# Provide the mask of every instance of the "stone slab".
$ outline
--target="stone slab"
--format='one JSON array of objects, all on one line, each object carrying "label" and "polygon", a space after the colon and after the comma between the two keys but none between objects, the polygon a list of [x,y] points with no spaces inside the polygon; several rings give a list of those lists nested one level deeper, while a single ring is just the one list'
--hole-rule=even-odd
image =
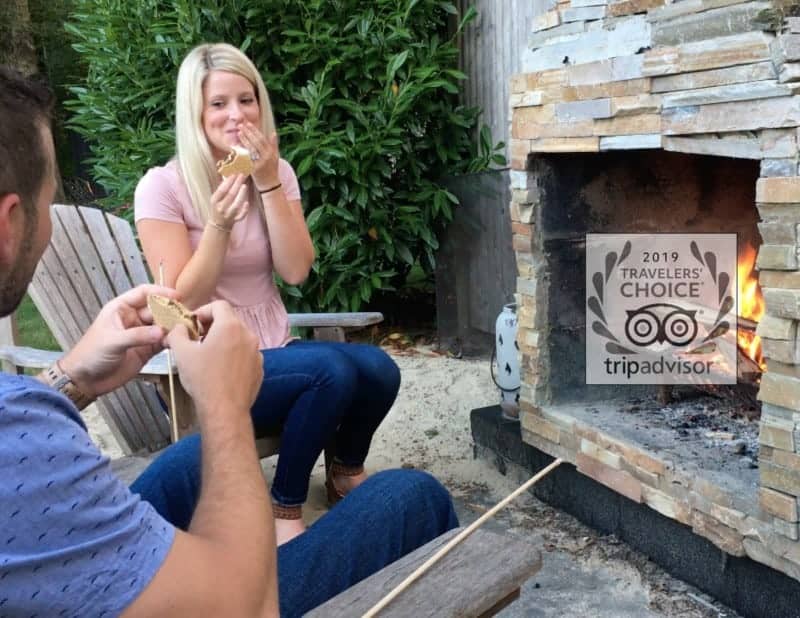
[{"label": "stone slab", "polygon": [[780,270],[798,270],[797,246],[795,244],[789,245],[778,245],[762,244],[759,250],[755,266],[759,269]]},{"label": "stone slab", "polygon": [[665,5],[665,0],[622,0],[618,2],[612,2],[607,9],[610,16],[617,17],[639,13],[644,13],[651,9]]},{"label": "stone slab", "polygon": [[570,122],[606,118],[612,117],[611,103],[611,99],[605,98],[603,99],[597,99],[555,104],[555,113],[557,122]]},{"label": "stone slab", "polygon": [[667,93],[662,96],[662,108],[667,108],[709,104],[779,97],[792,95],[792,89],[787,85],[781,84],[776,80],[757,81],[718,86]]},{"label": "stone slab", "polygon": [[798,153],[797,136],[797,130],[793,128],[785,129],[767,129],[760,132],[759,137],[761,144],[761,148],[765,158],[796,158]]},{"label": "stone slab", "polygon": [[759,400],[794,410],[800,410],[800,379],[785,375],[773,374],[766,372],[762,377],[758,395]]},{"label": "stone slab", "polygon": [[796,341],[776,340],[761,336],[761,340],[763,353],[768,359],[786,364],[795,364],[800,362],[800,351]]},{"label": "stone slab", "polygon": [[797,320],[782,318],[774,316],[770,314],[765,314],[761,319],[757,327],[756,332],[760,337],[793,342],[797,340]]},{"label": "stone slab", "polygon": [[659,114],[639,114],[639,115],[619,117],[595,121],[594,134],[600,136],[631,135],[652,134],[661,132],[662,124],[662,116]]},{"label": "stone slab", "polygon": [[[574,40],[564,41],[527,51],[522,57],[522,67],[525,72],[536,72],[545,69],[555,69],[566,64],[580,64],[603,60],[608,58],[608,44],[609,32],[604,30],[586,32]],[[632,53],[636,50],[632,50],[628,53]]]},{"label": "stone slab", "polygon": [[644,54],[637,53],[637,54],[611,58],[611,76],[613,81],[640,79],[644,77],[643,65],[644,61]]},{"label": "stone slab", "polygon": [[648,21],[654,22],[671,19],[685,15],[705,12],[716,8],[743,3],[749,0],[685,0],[680,2],[671,3],[648,12]]},{"label": "stone slab", "polygon": [[754,560],[763,563],[780,572],[784,573],[797,580],[800,580],[800,567],[780,556],[766,547],[763,543],[750,539],[744,539],[744,545],[748,556]]},{"label": "stone slab", "polygon": [[605,20],[604,25],[609,31],[607,54],[608,58],[631,56],[640,54],[643,49],[648,49],[652,46],[651,35],[651,26],[643,15],[634,15],[624,19],[616,20]]},{"label": "stone slab", "polygon": [[[783,363],[773,358],[767,358],[767,371],[771,371],[777,375],[789,376],[791,378],[800,378],[800,366],[796,365],[793,363]],[[773,405],[765,402],[761,402],[761,414],[764,415],[764,409],[769,405]],[[773,406],[771,407],[782,409],[777,406]]]},{"label": "stone slab", "polygon": [[[781,62],[795,62],[800,60],[800,35],[785,33],[780,36],[776,37],[773,49],[773,63],[777,60]],[[777,52],[780,55],[776,58],[774,54]]]},{"label": "stone slab", "polygon": [[642,503],[642,483],[626,472],[614,469],[601,463],[598,461],[589,457],[582,453],[578,453],[575,457],[578,471],[590,477],[620,494],[635,502]]},{"label": "stone slab", "polygon": [[618,81],[611,81],[601,84],[570,86],[565,94],[572,95],[574,100],[595,99],[599,99],[609,97],[618,98],[639,95],[648,95],[650,87],[651,78],[642,78],[640,79],[634,79]]},{"label": "stone slab", "polygon": [[513,74],[510,79],[510,93],[523,93],[528,90],[528,80],[526,74]]},{"label": "stone slab", "polygon": [[560,15],[558,10],[550,10],[538,15],[534,17],[531,28],[532,33],[556,27],[561,23]]},{"label": "stone slab", "polygon": [[760,474],[762,486],[796,496],[800,493],[800,474],[794,471],[778,466],[763,460],[760,464]]},{"label": "stone slab", "polygon": [[760,177],[790,177],[796,175],[798,166],[796,158],[783,158],[781,159],[762,159],[760,165]]},{"label": "stone slab", "polygon": [[574,8],[593,6],[605,6],[608,4],[608,0],[570,0],[570,6]]},{"label": "stone slab", "polygon": [[778,78],[781,83],[795,83],[800,81],[800,63],[793,62],[795,63],[783,63],[780,67]]},{"label": "stone slab", "polygon": [[599,137],[576,137],[568,138],[551,138],[535,139],[531,141],[531,148],[532,152],[549,152],[554,153],[565,152],[599,152]]},{"label": "stone slab", "polygon": [[615,117],[629,116],[640,114],[650,114],[657,113],[661,110],[662,104],[661,95],[642,94],[637,95],[613,97],[611,100],[611,115]]},{"label": "stone slab", "polygon": [[666,493],[643,484],[642,489],[643,502],[663,515],[676,520],[684,524],[690,524],[691,518],[691,507],[686,503],[681,501]]},{"label": "stone slab", "polygon": [[586,24],[582,22],[572,22],[563,24],[531,34],[528,39],[528,44],[529,48],[534,49],[555,43],[573,40],[586,31]]},{"label": "stone slab", "polygon": [[602,448],[596,444],[585,439],[586,438],[581,438],[580,443],[580,452],[589,457],[596,460],[605,465],[617,470],[621,470],[621,459],[619,455],[611,452]]},{"label": "stone slab", "polygon": [[[790,423],[800,422],[800,412],[766,403],[762,403],[762,409],[761,420],[767,422],[773,422],[777,421],[780,424],[785,422]],[[792,375],[789,373],[783,373],[786,375]]]},{"label": "stone slab", "polygon": [[800,125],[800,98],[792,96],[786,97],[695,106],[671,108],[662,111],[664,135],[673,135],[745,131],[753,131],[763,129],[796,126]]},{"label": "stone slab", "polygon": [[[760,215],[763,220],[778,220],[792,225],[797,224],[800,220],[800,203],[757,203],[757,209]],[[784,178],[770,178],[764,180],[784,180]],[[786,286],[775,286],[778,287],[788,287]]]},{"label": "stone slab", "polygon": [[771,37],[761,32],[747,32],[749,33],[721,37],[670,47],[660,47],[644,53],[643,72],[645,76],[655,76],[704,70],[760,62],[770,59],[770,45]]},{"label": "stone slab", "polygon": [[650,149],[657,149],[662,147],[662,138],[659,132],[654,134],[646,134],[600,137],[600,151],[623,150]]},{"label": "stone slab", "polygon": [[510,108],[539,106],[542,105],[543,101],[542,91],[528,91],[523,93],[513,93],[509,98],[509,104]]},{"label": "stone slab", "polygon": [[597,5],[595,6],[586,6],[566,9],[561,12],[561,19],[563,23],[576,22],[582,22],[592,20],[598,20],[604,18],[606,14],[606,5]]},{"label": "stone slab", "polygon": [[744,556],[745,552],[743,544],[743,536],[738,531],[723,524],[712,517],[694,509],[691,516],[691,523],[693,531],[705,537],[725,552],[734,556]]},{"label": "stone slab", "polygon": [[767,488],[761,487],[759,490],[759,503],[762,509],[775,516],[788,522],[798,522],[798,501],[797,497]]},{"label": "stone slab", "polygon": [[711,87],[775,79],[777,78],[777,74],[771,62],[761,62],[752,64],[673,75],[652,78],[651,92],[655,93],[697,89]]},{"label": "stone slab", "polygon": [[756,184],[756,201],[761,204],[766,203],[775,204],[800,203],[800,177],[795,177],[791,178],[763,178],[758,180]]},{"label": "stone slab", "polygon": [[653,46],[668,46],[677,45],[689,42],[739,34],[762,29],[755,25],[756,19],[763,10],[772,7],[770,2],[747,2],[742,4],[733,5],[677,17],[666,21],[653,22],[652,37]]},{"label": "stone slab", "polygon": [[800,289],[800,273],[795,272],[761,271],[759,274],[760,285],[763,287],[793,289]]},{"label": "stone slab", "polygon": [[555,444],[560,443],[560,430],[558,426],[543,418],[540,414],[526,413],[522,421],[522,427],[531,432]]},{"label": "stone slab", "polygon": [[797,523],[786,522],[781,519],[776,517],[777,518],[773,518],[773,529],[779,534],[791,540],[796,541],[800,536],[800,530]]},{"label": "stone slab", "polygon": [[758,137],[750,133],[725,133],[721,134],[703,134],[695,136],[664,136],[662,141],[665,150],[684,153],[750,159],[761,159],[763,155]]},{"label": "stone slab", "polygon": [[765,445],[770,446],[776,449],[793,452],[795,451],[795,443],[793,434],[794,426],[792,422],[779,424],[778,421],[773,420],[772,422],[761,422],[759,432],[759,443]]}]

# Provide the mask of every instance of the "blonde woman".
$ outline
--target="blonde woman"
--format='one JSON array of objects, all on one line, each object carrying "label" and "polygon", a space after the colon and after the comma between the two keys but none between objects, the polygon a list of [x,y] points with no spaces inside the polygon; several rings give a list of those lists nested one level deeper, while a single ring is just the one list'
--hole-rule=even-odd
[{"label": "blonde woman", "polygon": [[[140,182],[135,195],[135,222],[151,272],[163,269],[165,285],[174,287],[188,307],[196,307],[217,298],[229,301],[240,318],[258,335],[264,361],[264,381],[251,413],[257,436],[276,426],[283,426],[281,449],[271,491],[279,544],[292,539],[304,531],[301,508],[306,499],[310,472],[324,446],[335,436],[336,456],[327,484],[329,501],[335,502],[366,479],[363,466],[373,434],[393,404],[401,382],[397,365],[379,348],[366,345],[297,341],[290,337],[287,313],[273,280],[273,272],[292,285],[304,281],[314,260],[314,250],[304,218],[297,178],[290,164],[281,159],[271,106],[262,78],[251,61],[238,49],[228,44],[205,44],[192,49],[179,69],[176,97],[176,156],[164,166],[150,169]],[[249,149],[255,170],[248,178],[238,175],[221,179],[215,164],[226,156],[234,144]]]}]

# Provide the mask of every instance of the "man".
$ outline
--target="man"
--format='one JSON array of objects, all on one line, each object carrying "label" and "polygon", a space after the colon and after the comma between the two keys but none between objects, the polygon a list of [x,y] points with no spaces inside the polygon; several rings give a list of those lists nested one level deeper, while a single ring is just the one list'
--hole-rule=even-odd
[{"label": "man", "polygon": [[[447,492],[427,474],[404,471],[383,472],[370,478],[302,535],[276,550],[270,503],[255,448],[249,410],[263,378],[256,338],[239,322],[227,304],[218,301],[197,310],[208,332],[202,342],[191,341],[182,325],[167,334],[153,324],[145,300],[151,292],[174,296],[175,291],[147,284],[128,291],[105,306],[81,340],[54,367],[36,377],[0,375],[0,614],[35,616],[268,616],[301,614],[457,524]],[[0,66],[0,315],[10,315],[20,302],[51,234],[50,206],[56,187],[49,90]],[[106,459],[89,438],[77,408],[127,382],[164,344],[173,348],[182,383],[196,403],[200,433],[168,448],[129,489],[112,474]],[[180,464],[187,449],[202,449],[202,470],[184,469]]]}]

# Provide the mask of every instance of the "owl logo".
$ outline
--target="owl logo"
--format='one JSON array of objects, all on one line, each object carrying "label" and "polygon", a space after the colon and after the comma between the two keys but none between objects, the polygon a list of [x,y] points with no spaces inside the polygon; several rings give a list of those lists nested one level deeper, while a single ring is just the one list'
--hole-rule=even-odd
[{"label": "owl logo", "polygon": [[666,303],[655,303],[632,310],[627,311],[627,319],[625,325],[625,333],[629,341],[638,347],[646,347],[656,343],[662,343],[667,342],[676,347],[685,346],[692,342],[697,335],[698,327],[695,317],[697,310],[688,310],[679,306]]}]

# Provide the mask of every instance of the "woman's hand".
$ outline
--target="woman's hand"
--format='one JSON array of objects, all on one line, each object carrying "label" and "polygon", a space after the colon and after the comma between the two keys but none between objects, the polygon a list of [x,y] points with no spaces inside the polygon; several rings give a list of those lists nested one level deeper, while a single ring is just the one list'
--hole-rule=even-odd
[{"label": "woman's hand", "polygon": [[247,197],[247,188],[245,175],[237,174],[225,178],[211,197],[211,204],[210,219],[213,225],[230,231],[236,222],[244,218],[248,214],[249,204]]},{"label": "woman's hand", "polygon": [[261,191],[273,187],[279,183],[278,163],[280,158],[277,134],[273,132],[269,138],[265,137],[257,127],[250,122],[246,122],[239,128],[239,138],[242,144],[250,151],[254,164],[254,170],[252,174],[257,190]]}]

